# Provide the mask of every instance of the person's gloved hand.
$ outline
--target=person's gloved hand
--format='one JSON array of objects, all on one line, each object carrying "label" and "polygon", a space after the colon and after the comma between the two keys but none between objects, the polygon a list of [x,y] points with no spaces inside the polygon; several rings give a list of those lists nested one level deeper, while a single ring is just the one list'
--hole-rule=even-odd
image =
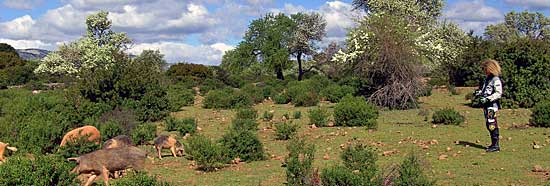
[{"label": "person's gloved hand", "polygon": [[476,96],[480,96],[481,94],[481,90],[478,89],[474,91],[474,95]]},{"label": "person's gloved hand", "polygon": [[480,98],[480,102],[483,104],[487,103],[491,100],[487,99],[489,98],[484,97]]}]

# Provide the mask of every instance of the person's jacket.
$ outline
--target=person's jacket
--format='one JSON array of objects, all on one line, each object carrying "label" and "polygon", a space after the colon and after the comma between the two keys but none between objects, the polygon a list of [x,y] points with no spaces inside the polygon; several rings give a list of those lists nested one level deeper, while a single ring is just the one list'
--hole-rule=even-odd
[{"label": "person's jacket", "polygon": [[502,95],[503,91],[503,87],[502,82],[498,76],[494,76],[490,75],[485,79],[484,83],[480,88],[479,96],[481,96],[486,98],[490,101],[484,106],[487,107],[493,107],[500,108],[500,103],[499,101]]}]

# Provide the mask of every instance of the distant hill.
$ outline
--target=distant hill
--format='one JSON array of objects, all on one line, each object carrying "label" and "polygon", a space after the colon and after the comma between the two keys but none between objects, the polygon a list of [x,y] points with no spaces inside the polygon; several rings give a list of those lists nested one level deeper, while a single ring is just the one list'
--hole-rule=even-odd
[{"label": "distant hill", "polygon": [[17,52],[22,59],[27,60],[40,60],[46,56],[50,51],[41,49],[16,49]]}]

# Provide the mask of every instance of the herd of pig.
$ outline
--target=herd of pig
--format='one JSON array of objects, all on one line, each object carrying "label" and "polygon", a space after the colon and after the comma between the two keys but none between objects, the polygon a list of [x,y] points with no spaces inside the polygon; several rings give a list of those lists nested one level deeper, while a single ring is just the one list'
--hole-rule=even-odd
[{"label": "herd of pig", "polygon": [[[105,185],[109,186],[109,175],[118,178],[126,169],[140,169],[143,165],[148,155],[145,151],[134,146],[130,137],[124,135],[120,135],[106,141],[103,145],[102,149],[82,155],[78,157],[68,158],[68,161],[77,161],[77,166],[71,172],[78,174],[81,179],[83,178],[84,186],[88,186],[92,184],[95,179],[100,175],[103,179]],[[85,126],[69,131],[63,138],[60,147],[67,145],[68,142],[73,142],[81,138],[86,138],[87,141],[99,144],[101,140],[101,136],[99,130],[92,126]],[[154,140],[154,145],[159,159],[162,159],[161,152],[162,149],[169,149],[174,157],[178,155],[183,156],[184,149],[182,144],[173,136],[169,136],[161,135]],[[9,144],[0,142],[0,162],[5,162],[4,153],[5,149],[17,152],[17,148],[8,146]]]}]

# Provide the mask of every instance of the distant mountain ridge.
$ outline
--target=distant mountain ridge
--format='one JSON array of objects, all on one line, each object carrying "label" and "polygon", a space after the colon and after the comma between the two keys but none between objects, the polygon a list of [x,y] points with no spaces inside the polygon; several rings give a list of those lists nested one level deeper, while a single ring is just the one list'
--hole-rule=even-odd
[{"label": "distant mountain ridge", "polygon": [[40,60],[44,58],[50,51],[41,49],[36,49],[33,48],[29,49],[16,49],[17,52],[22,59],[27,60]]}]

